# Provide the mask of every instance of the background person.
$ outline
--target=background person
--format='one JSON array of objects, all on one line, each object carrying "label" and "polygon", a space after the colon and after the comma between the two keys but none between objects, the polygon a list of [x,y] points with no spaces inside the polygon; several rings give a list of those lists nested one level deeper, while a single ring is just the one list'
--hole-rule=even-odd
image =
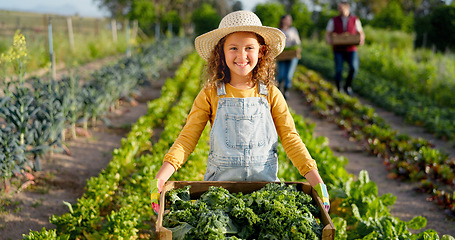
[{"label": "background person", "polygon": [[[277,61],[278,67],[278,83],[280,87],[284,81],[284,85],[281,89],[286,100],[289,94],[288,91],[292,86],[292,80],[296,67],[298,63],[298,57],[293,58],[288,60],[281,60]],[[292,48],[300,46],[301,42],[298,31],[295,27],[292,26],[292,15],[287,14],[282,16],[280,20],[279,29],[284,33],[286,37],[285,48]]]},{"label": "background person", "polygon": [[352,96],[353,92],[351,86],[353,80],[358,72],[359,66],[359,59],[356,45],[345,45],[341,46],[333,44],[331,36],[334,33],[340,34],[345,32],[353,34],[360,33],[360,45],[364,44],[365,35],[360,21],[357,17],[350,14],[350,6],[348,2],[340,2],[338,6],[339,15],[330,19],[327,25],[325,39],[328,44],[332,45],[334,55],[335,69],[335,81],[338,91],[340,91],[342,74],[343,70],[343,65],[346,60],[349,66],[349,72],[344,84],[343,89],[347,94]]}]

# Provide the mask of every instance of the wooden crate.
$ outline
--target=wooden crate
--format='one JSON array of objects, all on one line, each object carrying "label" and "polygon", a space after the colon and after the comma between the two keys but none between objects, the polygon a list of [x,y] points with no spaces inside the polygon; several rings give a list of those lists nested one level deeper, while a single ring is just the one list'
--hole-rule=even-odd
[{"label": "wooden crate", "polygon": [[290,60],[294,58],[296,58],[300,59],[301,57],[300,52],[301,54],[301,49],[286,50],[286,49],[280,53],[276,58],[277,61],[283,61]]},{"label": "wooden crate", "polygon": [[332,41],[333,45],[338,46],[355,45],[359,45],[360,43],[360,34],[355,34],[345,33],[347,32],[339,34],[333,33],[332,32],[331,38],[332,36]]},{"label": "wooden crate", "polygon": [[[208,191],[210,186],[222,187],[233,193],[241,192],[245,194],[256,191],[266,186],[269,182],[244,182],[222,181],[170,181],[165,184],[160,197],[160,208],[156,225],[156,237],[160,240],[172,240],[172,232],[163,226],[163,215],[166,210],[165,201],[165,196],[167,191],[184,187],[188,185],[191,185],[190,191],[191,199],[198,199],[204,192]],[[317,205],[321,210],[321,217],[320,219],[324,226],[322,233],[322,240],[333,240],[335,236],[335,228],[329,215],[325,210],[322,202],[316,191],[308,183],[302,182],[283,182],[286,184],[297,184],[297,190],[303,191],[312,196],[312,198],[316,200]]]}]

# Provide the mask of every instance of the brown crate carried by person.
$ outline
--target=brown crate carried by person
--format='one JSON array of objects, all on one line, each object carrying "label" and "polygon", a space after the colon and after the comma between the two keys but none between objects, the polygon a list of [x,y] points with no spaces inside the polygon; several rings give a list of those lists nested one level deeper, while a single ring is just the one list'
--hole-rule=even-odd
[{"label": "brown crate carried by person", "polygon": [[300,59],[301,57],[301,50],[300,48],[296,48],[288,49],[285,48],[282,53],[279,54],[276,58],[277,61],[283,61],[290,60],[294,58],[296,58]]},{"label": "brown crate carried by person", "polygon": [[333,45],[339,46],[348,45],[359,45],[360,43],[360,35],[359,33],[355,34],[345,32],[340,34],[334,33],[332,33],[331,38],[332,36],[332,41]]},{"label": "brown crate carried by person", "polygon": [[[271,182],[246,182],[224,181],[168,181],[163,188],[160,198],[160,208],[156,224],[156,239],[161,240],[172,240],[172,231],[163,226],[163,217],[165,213],[169,211],[169,206],[166,206],[166,193],[174,189],[182,188],[189,185],[191,186],[190,191],[190,196],[192,201],[200,197],[203,193],[208,191],[210,186],[223,187],[231,193],[237,193],[242,192],[244,195],[259,190]],[[288,185],[296,185],[297,190],[310,195],[314,200],[317,206],[321,211],[321,215],[319,219],[324,226],[322,233],[322,240],[334,240],[336,230],[328,212],[324,208],[322,201],[317,192],[306,182],[282,182]]]}]

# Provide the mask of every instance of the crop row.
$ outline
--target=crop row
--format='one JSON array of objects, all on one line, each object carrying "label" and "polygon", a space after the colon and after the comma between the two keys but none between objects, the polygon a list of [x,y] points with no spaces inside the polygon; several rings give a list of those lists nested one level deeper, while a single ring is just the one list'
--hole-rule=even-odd
[{"label": "crop row", "polygon": [[370,153],[384,159],[384,163],[388,169],[396,178],[420,182],[422,190],[433,195],[434,201],[455,213],[455,201],[453,193],[455,189],[455,161],[431,146],[426,140],[413,138],[405,134],[400,134],[392,129],[382,118],[378,117],[373,108],[363,105],[356,99],[337,92],[333,85],[323,79],[316,73],[306,69],[302,66],[298,68],[296,75],[296,86],[302,91],[311,107],[321,116],[335,122],[355,139],[365,143]]},{"label": "crop row", "polygon": [[[417,234],[412,234],[408,228],[419,230],[426,225],[426,219],[422,217],[416,217],[408,222],[401,221],[397,218],[391,216],[389,209],[394,204],[396,197],[390,194],[385,194],[379,197],[376,183],[369,179],[368,172],[364,170],[356,177],[346,171],[345,168],[348,162],[347,158],[335,156],[329,147],[326,137],[314,137],[313,134],[314,125],[307,124],[302,117],[293,113],[293,117],[295,122],[297,131],[314,159],[316,160],[320,174],[324,180],[329,190],[331,205],[330,214],[336,229],[336,234],[335,239],[426,239],[426,237],[431,237],[428,239],[440,239],[435,231],[431,230],[427,230]],[[279,176],[282,181],[305,181],[298,171],[292,164],[285,154],[284,149],[280,146],[278,154],[280,166],[279,169]]]},{"label": "crop row", "polygon": [[106,121],[105,115],[117,107],[120,99],[129,99],[133,94],[137,94],[138,87],[145,83],[149,77],[156,78],[161,70],[175,62],[177,57],[187,51],[190,45],[188,39],[180,38],[174,38],[157,42],[147,47],[139,48],[137,53],[131,57],[120,60],[117,64],[104,67],[92,74],[89,80],[82,82],[74,73],[59,80],[50,80],[35,77],[28,81],[9,81],[3,87],[3,95],[0,99],[0,175],[5,179],[31,171],[41,171],[40,159],[45,154],[51,151],[63,151],[66,130],[70,129],[71,135],[75,139],[77,123],[87,129],[89,122],[94,126],[99,119]]},{"label": "crop row", "polygon": [[[200,85],[200,75],[202,68],[202,60],[195,53],[186,58],[177,71],[173,79],[167,79],[161,91],[161,97],[152,101],[148,105],[148,113],[140,118],[133,126],[126,139],[122,139],[122,147],[113,151],[113,157],[106,169],[101,172],[98,177],[89,179],[86,188],[86,193],[74,205],[67,203],[70,211],[62,216],[53,216],[49,221],[56,225],[57,229],[48,231],[44,229],[40,232],[30,232],[29,239],[41,239],[45,236],[52,236],[51,239],[106,238],[128,239],[133,238],[149,238],[153,235],[152,226],[153,211],[151,207],[149,195],[150,183],[161,165],[164,155],[183,125],[188,111]],[[157,143],[153,144],[151,138],[155,131],[164,124],[164,129]]]},{"label": "crop row", "polygon": [[[434,80],[434,76],[424,76],[429,78],[414,76],[412,81],[406,78],[406,74],[394,74],[383,72],[384,71],[407,72],[409,74],[416,72],[421,72],[427,69],[408,69],[405,64],[401,64],[385,59],[390,56],[384,56],[380,50],[365,46],[365,50],[361,49],[359,53],[364,50],[372,54],[361,54],[361,67],[353,85],[353,89],[363,97],[368,99],[378,106],[393,112],[404,117],[406,121],[425,128],[429,132],[442,139],[451,140],[455,140],[455,109],[452,94],[455,84],[450,82],[444,83],[431,93],[416,90],[415,84],[426,81],[430,82]],[[302,45],[303,51],[301,63],[307,67],[319,72],[329,79],[334,76],[333,62],[330,51],[327,47],[322,48],[315,43],[307,42]],[[380,60],[387,63],[379,63]],[[439,94],[437,99],[434,95]],[[376,63],[378,67],[373,67]],[[393,75],[393,79],[389,78]]]},{"label": "crop row", "polygon": [[[90,179],[85,195],[75,204],[68,204],[70,212],[60,216],[53,216],[51,222],[57,226],[56,230],[36,232],[32,231],[27,239],[94,239],[136,239],[153,238],[153,223],[155,219],[149,197],[150,183],[161,165],[164,155],[175,140],[182,128],[194,98],[200,89],[202,65],[202,61],[194,52],[183,63],[176,73],[176,77],[166,81],[160,98],[150,102],[148,114],[140,118],[134,126],[126,139],[122,140],[122,147],[114,152],[114,156],[110,164],[98,177]],[[331,215],[337,230],[336,239],[356,239],[360,238],[371,239],[439,239],[438,234],[431,230],[412,235],[407,228],[421,229],[427,221],[422,217],[417,217],[407,223],[392,217],[387,208],[393,204],[395,198],[389,194],[378,196],[376,184],[370,181],[366,172],[362,171],[357,180],[344,169],[348,159],[334,156],[332,151],[328,148],[325,137],[313,138],[313,125],[306,124],[301,116],[293,114],[297,131],[313,156],[317,161],[319,170],[330,190],[332,206]],[[206,127],[194,151],[184,166],[172,176],[172,180],[202,180],[208,151],[209,127]],[[281,144],[279,150],[279,176],[282,181],[294,181],[304,180],[286,156]],[[157,143],[152,143],[150,139],[162,123],[163,130]]]}]

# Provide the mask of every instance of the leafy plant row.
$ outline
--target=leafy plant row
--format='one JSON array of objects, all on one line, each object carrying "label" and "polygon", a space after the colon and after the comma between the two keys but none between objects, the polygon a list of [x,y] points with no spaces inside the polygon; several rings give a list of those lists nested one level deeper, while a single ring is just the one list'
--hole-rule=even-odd
[{"label": "leafy plant row", "polygon": [[[149,238],[153,234],[150,228],[154,214],[150,204],[149,191],[149,185],[161,165],[163,157],[174,140],[171,136],[176,137],[185,121],[186,115],[200,86],[200,75],[202,68],[202,60],[194,52],[180,66],[173,79],[167,79],[161,91],[161,97],[149,103],[149,110],[147,114],[139,119],[126,138],[122,140],[122,147],[114,151],[113,158],[106,169],[102,171],[98,177],[92,178],[88,182],[84,196],[74,205],[68,204],[70,212],[60,216],[54,216],[49,220],[57,226],[56,230],[33,232],[29,234],[29,239],[40,239],[44,235],[55,236],[50,239],[67,239],[84,238],[88,239],[111,238],[123,239],[138,238]],[[150,139],[155,131],[163,124],[165,125],[159,141],[153,145]]]},{"label": "leafy plant row", "polygon": [[454,197],[455,183],[455,161],[431,146],[426,140],[413,138],[405,134],[400,134],[393,130],[382,118],[378,117],[373,108],[362,105],[357,99],[341,94],[329,83],[322,79],[319,75],[300,66],[296,75],[296,85],[304,94],[308,102],[318,114],[335,122],[357,140],[365,142],[370,153],[382,158],[388,170],[394,174],[396,178],[420,182],[422,191],[432,194],[435,201],[455,213]]},{"label": "leafy plant row", "polygon": [[150,46],[139,49],[140,53],[128,58],[123,59],[114,65],[104,67],[92,75],[89,80],[82,83],[80,79],[72,74],[59,80],[48,80],[41,78],[34,78],[30,80],[31,88],[25,80],[9,81],[3,87],[3,95],[0,99],[0,157],[0,174],[4,179],[8,179],[15,175],[30,171],[41,171],[40,158],[49,151],[62,151],[65,138],[65,131],[69,128],[74,139],[76,135],[76,124],[82,124],[87,130],[89,119],[94,126],[99,118],[104,118],[107,112],[116,108],[120,99],[127,99],[137,92],[139,86],[147,81],[149,77],[156,77],[162,69],[175,62],[177,57],[191,49],[188,39],[180,38],[173,38],[154,43]]},{"label": "leafy plant row", "polygon": [[[28,239],[61,239],[67,239],[70,233],[61,229],[77,229],[70,238],[112,238],[119,239],[154,238],[148,227],[154,219],[149,200],[149,184],[161,165],[164,155],[175,140],[183,125],[194,98],[199,90],[199,83],[193,82],[194,77],[188,77],[183,80],[169,79],[162,91],[162,98],[166,99],[166,91],[174,86],[184,85],[185,89],[177,103],[161,118],[156,122],[164,121],[165,125],[159,141],[151,146],[150,139],[155,126],[145,119],[154,118],[153,116],[163,116],[159,106],[164,105],[162,109],[169,109],[174,102],[161,101],[161,98],[151,102],[149,113],[140,119],[124,141],[106,170],[101,173],[99,177],[91,179],[85,195],[74,205],[68,204],[71,212],[59,217],[55,217],[51,219],[68,219],[55,225],[62,226],[56,230],[31,232]],[[321,174],[331,190],[333,218],[337,228],[337,239],[356,239],[360,238],[371,239],[391,239],[395,236],[405,236],[409,239],[439,239],[438,234],[431,230],[416,234],[410,234],[407,227],[420,228],[425,224],[425,219],[420,216],[408,222],[403,222],[390,216],[387,207],[393,204],[394,199],[391,195],[377,196],[377,188],[374,182],[369,181],[367,172],[362,172],[357,181],[345,171],[347,159],[334,156],[323,137],[313,138],[313,125],[306,124],[301,116],[293,114],[298,132],[318,163]],[[209,150],[208,141],[208,126],[204,131],[193,153],[185,166],[173,175],[173,180],[202,180],[207,156]],[[287,158],[281,145],[279,151],[280,171],[280,179],[284,181],[294,181],[303,179]],[[201,67],[190,66],[195,77],[201,73]],[[188,88],[194,90],[189,90],[192,94],[185,94]],[[193,58],[187,62],[194,62]]]},{"label": "leafy plant row", "polygon": [[[369,179],[368,172],[363,169],[356,178],[344,169],[348,162],[347,158],[335,156],[329,147],[326,137],[313,137],[314,124],[311,125],[305,122],[302,116],[292,113],[296,125],[296,129],[312,156],[316,160],[319,172],[327,185],[330,195],[331,207],[330,214],[336,229],[336,234],[335,239],[439,239],[438,234],[433,230],[429,230],[423,231],[417,234],[412,234],[408,229],[413,229],[417,230],[423,228],[426,224],[426,219],[423,217],[416,217],[408,222],[402,221],[392,216],[389,211],[389,207],[392,207],[397,198],[388,193],[378,197],[377,184]],[[279,147],[279,176],[282,181],[305,181],[298,171],[289,160],[281,146]]]},{"label": "leafy plant row", "polygon": [[[399,65],[392,62],[387,63],[387,68],[381,68],[378,59],[382,59],[390,57],[381,55],[381,51],[376,49],[376,53],[372,53],[368,56],[362,54],[361,59],[361,67],[353,85],[354,90],[363,97],[368,99],[378,106],[393,112],[404,117],[406,121],[425,128],[429,132],[441,139],[450,140],[455,140],[455,112],[454,101],[452,95],[455,83],[445,83],[434,93],[427,93],[420,91],[416,91],[417,79],[411,83],[406,82],[406,74],[387,74],[383,72],[387,69],[396,69],[401,72],[406,71],[411,74],[419,69],[407,69],[403,64]],[[307,67],[315,70],[321,73],[327,78],[331,79],[334,75],[333,60],[329,48],[322,48],[315,43],[307,42],[301,46],[303,51],[301,63]],[[436,92],[440,97],[445,96],[444,100],[438,100],[435,96]],[[432,76],[426,76],[430,79],[423,79],[419,82],[426,81],[432,81]],[[365,51],[371,51],[372,46]],[[379,65],[374,67],[376,63]]]}]

